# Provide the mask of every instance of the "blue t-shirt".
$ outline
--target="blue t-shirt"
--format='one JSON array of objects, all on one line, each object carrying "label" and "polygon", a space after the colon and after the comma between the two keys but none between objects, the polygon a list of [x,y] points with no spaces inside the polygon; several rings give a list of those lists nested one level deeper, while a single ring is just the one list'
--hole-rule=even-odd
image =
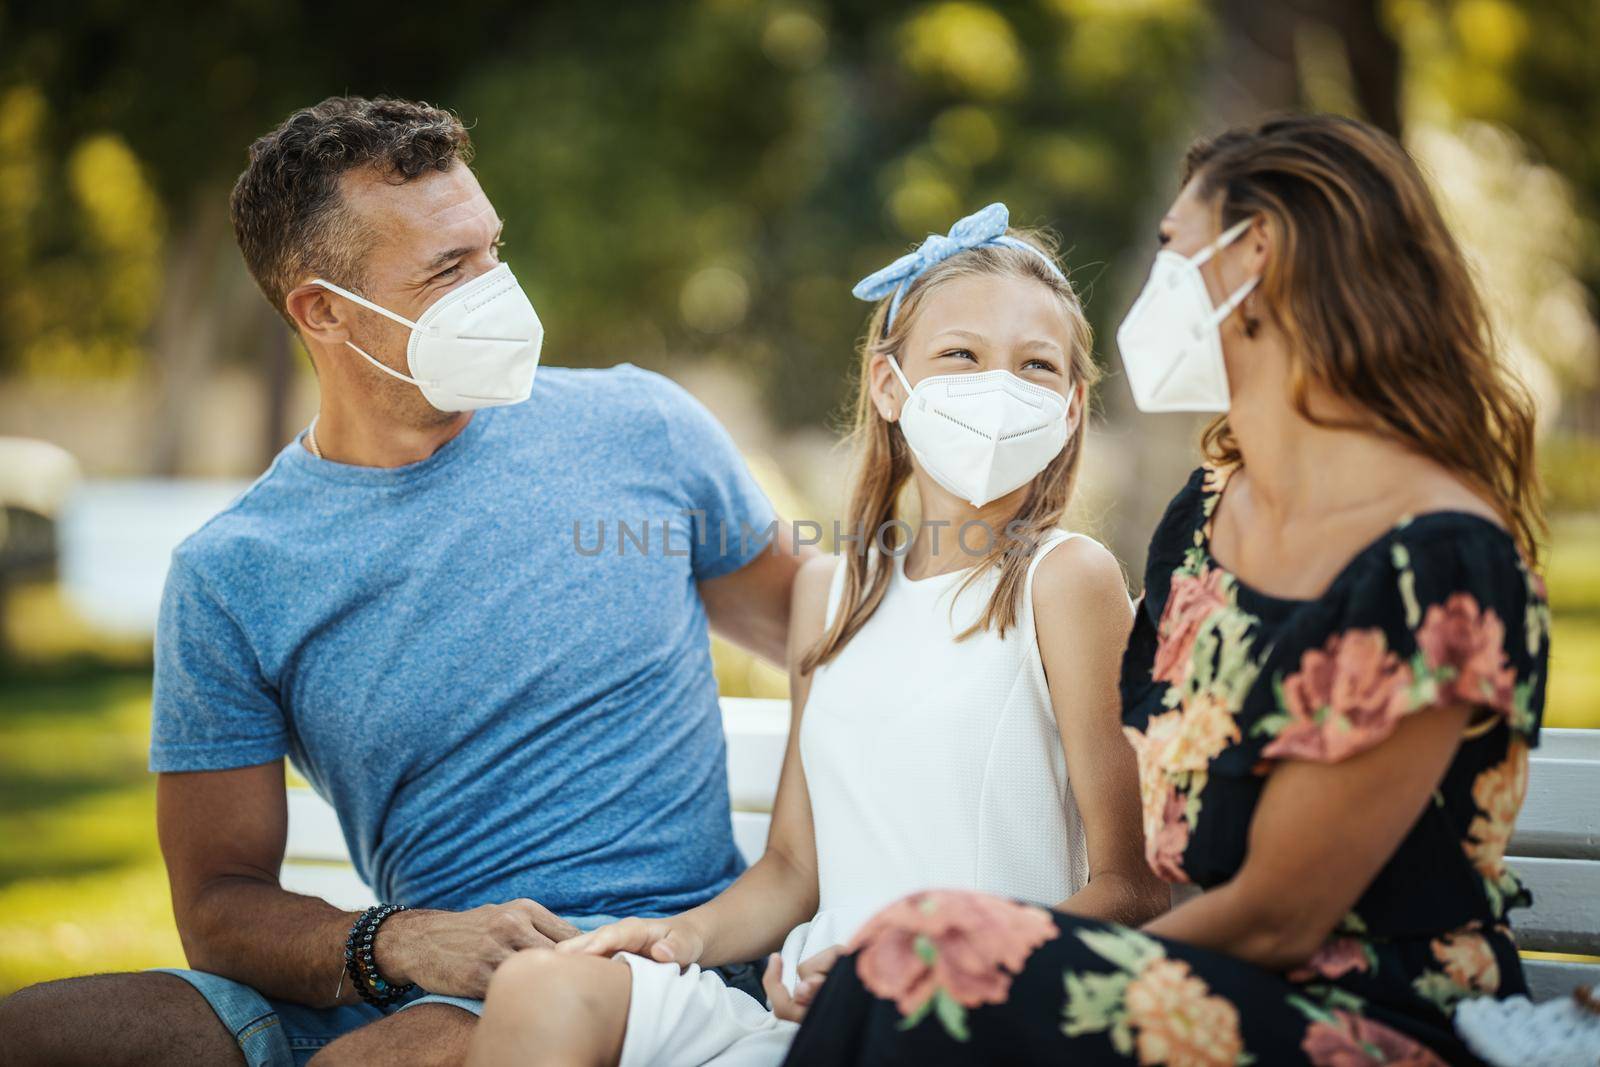
[{"label": "blue t-shirt", "polygon": [[455,909],[528,896],[563,914],[666,914],[701,903],[727,886],[743,867],[732,840],[723,738],[705,612],[695,584],[737,570],[762,550],[759,535],[774,515],[725,432],[688,393],[661,376],[626,365],[601,371],[542,368],[525,404],[477,412],[460,434],[423,462],[391,470],[322,462],[292,443],[250,489],[174,551],[156,639],[151,770],[175,772],[239,768],[288,757],[337,811],[356,867],[382,900]]}]

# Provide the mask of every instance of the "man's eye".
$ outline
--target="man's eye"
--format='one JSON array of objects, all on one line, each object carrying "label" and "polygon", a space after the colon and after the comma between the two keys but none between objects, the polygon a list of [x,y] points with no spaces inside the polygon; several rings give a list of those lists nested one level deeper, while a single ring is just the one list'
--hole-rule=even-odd
[{"label": "man's eye", "polygon": [[436,280],[443,279],[448,279],[453,277],[458,274],[461,268],[460,264],[456,264],[439,273],[435,277]]}]

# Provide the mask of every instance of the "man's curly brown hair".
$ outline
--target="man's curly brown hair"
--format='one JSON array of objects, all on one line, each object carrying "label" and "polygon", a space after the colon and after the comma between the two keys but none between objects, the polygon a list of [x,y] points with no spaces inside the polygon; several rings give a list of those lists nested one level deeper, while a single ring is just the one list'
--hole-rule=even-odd
[{"label": "man's curly brown hair", "polygon": [[361,226],[345,208],[339,182],[347,171],[366,166],[393,184],[403,184],[428,171],[446,171],[457,161],[470,164],[473,149],[468,131],[453,113],[419,102],[385,98],[333,97],[293,113],[279,127],[255,141],[249,149],[249,163],[233,187],[230,204],[234,232],[246,265],[272,306],[294,327],[286,308],[286,294],[312,273],[358,292],[364,286],[363,262],[368,243]]}]

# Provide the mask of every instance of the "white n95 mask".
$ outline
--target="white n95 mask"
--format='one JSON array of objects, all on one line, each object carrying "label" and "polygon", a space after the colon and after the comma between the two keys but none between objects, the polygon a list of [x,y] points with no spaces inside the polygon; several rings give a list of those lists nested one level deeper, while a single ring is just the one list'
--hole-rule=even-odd
[{"label": "white n95 mask", "polygon": [[910,448],[930,476],[945,489],[979,507],[1028,483],[1061,452],[1070,434],[1068,402],[1057,392],[1029,383],[1004,370],[932,376],[911,387],[893,356],[888,361],[908,395],[898,422]]},{"label": "white n95 mask", "polygon": [[427,308],[414,322],[322,278],[312,281],[412,330],[406,353],[410,376],[388,367],[348,340],[346,344],[384,373],[419,387],[425,399],[438,410],[456,412],[519,403],[530,396],[545,331],[536,312],[506,263],[499,266],[445,294]]},{"label": "white n95 mask", "polygon": [[1259,276],[1244,283],[1219,306],[1213,307],[1200,267],[1247,230],[1253,220],[1244,219],[1190,258],[1170,250],[1158,250],[1148,281],[1117,331],[1117,343],[1136,405],[1144,412],[1226,412],[1231,400],[1221,343],[1219,328],[1260,281]]}]

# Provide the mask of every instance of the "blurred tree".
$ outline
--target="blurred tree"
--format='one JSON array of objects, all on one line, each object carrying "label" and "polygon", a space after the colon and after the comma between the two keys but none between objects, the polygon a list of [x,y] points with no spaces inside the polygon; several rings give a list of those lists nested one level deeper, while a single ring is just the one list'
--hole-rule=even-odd
[{"label": "blurred tree", "polygon": [[[1545,164],[1562,177],[1570,193],[1572,226],[1563,243],[1572,250],[1572,269],[1584,285],[1587,322],[1575,332],[1593,331],[1600,298],[1600,143],[1593,133],[1600,125],[1600,63],[1594,54],[1600,43],[1600,3],[1583,0],[1389,0],[1387,17],[1402,41],[1416,87],[1412,104],[1419,114],[1442,125],[1473,119],[1512,131],[1526,146],[1534,162]],[[1600,369],[1591,353],[1586,367],[1554,366],[1564,388],[1560,414],[1566,432],[1600,436]],[[1546,317],[1539,329],[1563,347],[1576,330]],[[1541,210],[1549,195],[1542,184],[1521,194],[1538,193],[1541,204],[1512,203],[1512,211]],[[1567,247],[1552,252],[1552,259],[1567,260]],[[1523,180],[1539,178],[1531,169]]]},{"label": "blurred tree", "polygon": [[[282,393],[284,346],[263,339],[260,317],[241,313],[241,276],[226,240],[225,195],[250,140],[293,108],[337,91],[416,95],[453,106],[475,124],[483,180],[510,220],[511,252],[551,322],[552,361],[593,364],[698,351],[737,361],[763,381],[787,422],[814,421],[836,403],[865,310],[847,295],[853,278],[990,199],[1008,199],[1019,221],[1051,220],[1065,231],[1073,262],[1094,268],[1122,244],[1150,169],[1149,153],[1182,118],[1205,38],[1206,15],[1193,0],[899,3],[726,0],[620,5],[601,15],[577,3],[532,6],[485,0],[464,20],[376,4],[224,3],[201,7],[163,0],[138,6],[29,4],[3,10],[0,88],[46,103],[34,129],[39,173],[54,174],[92,137],[128,146],[164,220],[160,305],[114,327],[77,322],[85,344],[110,332],[126,350],[147,339],[166,392],[160,424],[171,429],[152,466],[176,467],[188,390],[218,350],[259,359]],[[4,288],[72,310],[94,305],[97,291],[56,290],[37,281],[41,262],[81,276],[86,251],[76,243],[44,239],[2,266]],[[0,368],[24,370],[17,335],[6,334]],[[33,218],[41,232],[70,229],[70,221]]]},{"label": "blurred tree", "polygon": [[[391,93],[439,100],[465,69],[479,62],[501,32],[525,19],[527,6],[506,0],[476,0],[473,20],[441,19],[440,11],[368,2],[325,4],[238,0],[204,5],[158,0],[138,4],[29,2],[0,7],[0,152],[0,201],[6,209],[4,225],[26,237],[0,258],[0,283],[13,326],[0,335],[0,372],[107,373],[127,368],[129,352],[148,351],[162,385],[153,471],[169,473],[177,469],[192,390],[219,351],[255,359],[279,389],[287,381],[280,333],[263,337],[259,314],[236,314],[249,287],[228,239],[227,194],[250,142],[294,108],[338,92]],[[275,426],[266,435],[281,444],[283,427]],[[66,184],[74,199],[49,195]],[[282,411],[281,395],[268,409]]]},{"label": "blurred tree", "polygon": [[[225,197],[250,141],[294,108],[341,91],[413,95],[453,107],[474,125],[480,177],[508,220],[509,254],[548,322],[550,362],[595,365],[630,359],[660,365],[690,353],[733,362],[759,381],[782,422],[815,423],[839,404],[867,309],[848,296],[852,281],[960,215],[1001,198],[1019,223],[1051,222],[1086,290],[1104,276],[1118,291],[1095,293],[1089,309],[1104,341],[1148,260],[1154,215],[1175,187],[1175,163],[1186,138],[1276,108],[1306,106],[1353,112],[1397,130],[1401,60],[1421,48],[1466,58],[1430,68],[1457,82],[1479,112],[1500,114],[1586,189],[1590,218],[1600,191],[1599,149],[1566,114],[1595,114],[1589,0],[1290,0],[1277,4],[1190,0],[673,0],[608,6],[480,0],[451,15],[361,0],[330,6],[305,0],[52,4],[31,0],[0,9],[0,232],[0,373],[62,371],[69,350],[103,371],[128,366],[148,350],[165,389],[155,470],[177,467],[189,390],[219,353],[256,362],[270,387],[265,441],[281,443],[292,348],[259,309],[227,236]],[[1429,12],[1445,43],[1414,32],[1413,8]],[[1536,64],[1526,41],[1548,37]]]},{"label": "blurred tree", "polygon": [[[1600,125],[1600,62],[1595,61],[1600,42],[1600,5],[1590,0],[1388,0],[1388,18],[1402,38],[1425,93],[1419,104],[1437,117],[1442,109],[1458,117],[1483,120],[1510,128],[1571,183],[1580,198],[1580,216],[1590,220],[1600,218],[1600,141],[1593,133]],[[1588,274],[1592,283],[1600,283],[1600,239],[1590,240]]]},{"label": "blurred tree", "polygon": [[527,279],[549,320],[552,358],[560,362],[655,361],[689,351],[737,362],[764,383],[782,421],[813,423],[838,406],[867,310],[848,295],[853,280],[995,198],[1006,200],[1019,224],[1049,221],[1063,232],[1069,257],[1087,285],[1126,240],[1150,189],[1153,153],[1183,120],[1206,41],[1207,17],[1199,4],[1181,0],[887,4],[709,1],[681,7],[666,34],[655,18],[627,14],[576,35],[554,15],[531,27],[540,62],[509,58],[481,68],[456,97],[463,112],[481,117],[479,173],[509,219],[510,258],[532,257]]}]

